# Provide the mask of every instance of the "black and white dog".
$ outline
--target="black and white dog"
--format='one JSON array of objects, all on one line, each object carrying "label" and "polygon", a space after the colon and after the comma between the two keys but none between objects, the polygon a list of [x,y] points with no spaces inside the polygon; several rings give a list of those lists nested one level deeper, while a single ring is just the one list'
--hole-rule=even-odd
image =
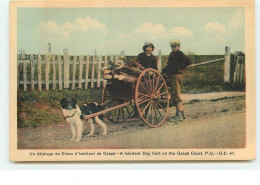
[{"label": "black and white dog", "polygon": [[[87,115],[93,114],[104,110],[104,107],[100,105],[99,105],[95,102],[88,104],[82,104],[84,105],[80,106],[81,114],[81,119],[84,119],[84,116]],[[91,127],[91,130],[88,136],[92,136],[94,134],[95,128],[94,122],[98,123],[102,128],[103,130],[103,136],[106,136],[107,134],[107,130],[106,126],[103,121],[103,117],[104,117],[102,114],[93,118],[88,119],[87,122],[89,122]]]},{"label": "black and white dog", "polygon": [[[82,136],[84,119],[84,116],[104,110],[103,106],[101,106],[96,103],[85,104],[79,107],[78,107],[76,99],[69,97],[65,98],[64,98],[60,101],[62,108],[62,110],[64,117],[69,124],[71,129],[72,135],[72,136],[71,140],[77,142],[81,141]],[[106,125],[102,122],[103,115],[101,115],[90,119],[86,120],[90,124],[91,128],[90,134],[86,135],[91,137],[94,133],[95,129],[94,121],[98,123],[103,129],[103,136],[107,135],[107,130]]]}]

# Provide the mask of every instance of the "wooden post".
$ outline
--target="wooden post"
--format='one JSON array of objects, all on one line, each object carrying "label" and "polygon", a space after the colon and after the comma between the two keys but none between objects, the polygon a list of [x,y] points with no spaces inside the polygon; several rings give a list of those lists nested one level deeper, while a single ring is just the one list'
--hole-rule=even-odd
[{"label": "wooden post", "polygon": [[110,61],[113,62],[114,61],[114,57],[111,55],[110,57]]},{"label": "wooden post", "polygon": [[244,55],[242,59],[243,63],[242,61],[241,72],[241,83],[244,83],[245,81],[245,57]]},{"label": "wooden post", "polygon": [[59,90],[62,90],[62,66],[61,55],[58,55],[58,61],[59,75]]},{"label": "wooden post", "polygon": [[26,60],[23,60],[23,77],[24,91],[27,91],[27,69]]},{"label": "wooden post", "polygon": [[88,87],[88,81],[89,67],[89,56],[87,56],[86,67],[85,80],[85,89],[89,88]]},{"label": "wooden post", "polygon": [[241,78],[241,63],[239,62],[239,58],[238,60],[238,64],[237,62],[238,66],[238,70],[237,77],[237,82],[240,82]]},{"label": "wooden post", "polygon": [[226,82],[230,83],[230,71],[231,67],[230,64],[231,66],[231,61],[230,61],[231,59],[230,48],[231,47],[227,46],[225,48],[225,55],[224,70],[224,82]]},{"label": "wooden post", "polygon": [[244,70],[245,60],[245,56],[238,56],[238,60],[240,64],[240,69],[239,74],[240,72],[240,77],[239,82],[242,83],[244,82]]},{"label": "wooden post", "polygon": [[99,56],[98,61],[98,67],[97,71],[98,69],[97,74],[97,86],[99,89],[100,85],[100,76],[101,70],[100,72],[101,68],[101,56]]},{"label": "wooden post", "polygon": [[82,68],[83,62],[83,58],[82,54],[79,58],[79,81],[78,88],[80,88],[81,90],[82,86]]},{"label": "wooden post", "polygon": [[72,76],[73,74],[72,79],[72,89],[75,89],[75,82],[76,74],[76,70],[77,56],[74,56],[73,65],[73,72]]},{"label": "wooden post", "polygon": [[161,50],[158,50],[158,61],[157,65],[158,71],[161,71],[161,61],[162,63],[161,54]]},{"label": "wooden post", "polygon": [[30,55],[30,59],[31,69],[31,90],[34,90],[34,78],[35,66],[34,59],[33,55]]},{"label": "wooden post", "polygon": [[46,53],[45,58],[45,78],[46,90],[49,90],[49,78],[50,64],[49,57]]},{"label": "wooden post", "polygon": [[121,59],[125,59],[125,51],[121,51],[120,58]]},{"label": "wooden post", "polygon": [[17,60],[17,90],[19,90],[20,79],[19,78],[19,65],[20,67],[19,59],[19,55],[18,53]]},{"label": "wooden post", "polygon": [[243,62],[241,65],[241,79],[240,83],[244,83],[245,80],[244,69],[245,64]]},{"label": "wooden post", "polygon": [[[107,56],[105,56],[104,61],[104,67],[107,66]],[[105,87],[107,81],[103,79],[103,87]]]},{"label": "wooden post", "polygon": [[237,82],[238,76],[238,65],[237,61],[234,61],[235,68],[233,78],[233,82]]},{"label": "wooden post", "polygon": [[244,81],[244,68],[245,56],[241,53],[243,52],[235,52],[234,63],[235,67],[234,74],[233,78],[234,82],[243,83]]},{"label": "wooden post", "polygon": [[93,56],[92,64],[92,68],[91,79],[91,88],[94,88],[94,79],[95,65],[95,56]]},{"label": "wooden post", "polygon": [[69,88],[69,58],[67,49],[64,49],[64,88]]},{"label": "wooden post", "polygon": [[[234,68],[233,79],[234,84],[235,83],[239,81],[239,67],[238,58],[237,58],[239,54],[239,53],[237,50],[234,54],[234,58],[233,61],[234,59],[233,64]],[[231,77],[232,79],[232,76]]]},{"label": "wooden post", "polygon": [[53,72],[53,87],[51,88],[56,89],[56,66],[55,55],[52,56]]},{"label": "wooden post", "polygon": [[42,73],[41,75],[42,63],[41,65],[42,61],[41,63],[42,58],[41,55],[38,55],[38,89],[39,91],[42,90]]}]

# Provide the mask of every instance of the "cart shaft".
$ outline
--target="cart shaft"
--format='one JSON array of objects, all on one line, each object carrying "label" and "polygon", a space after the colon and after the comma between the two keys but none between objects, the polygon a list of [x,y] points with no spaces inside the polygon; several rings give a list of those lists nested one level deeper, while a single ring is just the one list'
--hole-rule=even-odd
[{"label": "cart shaft", "polygon": [[127,106],[131,104],[131,101],[127,102],[126,102],[122,104],[118,105],[114,107],[109,108],[99,112],[93,114],[87,115],[84,116],[84,119],[88,119],[101,115],[111,111],[114,110]]}]

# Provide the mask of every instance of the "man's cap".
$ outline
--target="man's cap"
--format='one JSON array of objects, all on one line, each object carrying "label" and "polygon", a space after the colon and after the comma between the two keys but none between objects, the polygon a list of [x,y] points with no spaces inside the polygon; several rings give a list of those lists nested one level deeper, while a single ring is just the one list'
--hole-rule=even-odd
[{"label": "man's cap", "polygon": [[176,39],[174,39],[169,42],[171,46],[175,46],[176,45],[180,46],[181,42],[178,40]]}]

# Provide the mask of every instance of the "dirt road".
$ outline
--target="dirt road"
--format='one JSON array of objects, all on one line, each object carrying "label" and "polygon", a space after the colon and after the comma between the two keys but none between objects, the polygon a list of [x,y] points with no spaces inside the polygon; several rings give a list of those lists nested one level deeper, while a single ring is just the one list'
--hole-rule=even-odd
[{"label": "dirt road", "polygon": [[[85,135],[80,143],[74,143],[69,141],[71,134],[69,126],[65,122],[60,124],[34,128],[24,128],[18,130],[18,149],[67,149],[71,148],[98,149],[136,149],[155,148],[159,149],[168,148],[241,148],[245,146],[245,131],[246,127],[245,110],[245,98],[244,93],[218,93],[214,94],[201,94],[190,96],[186,95],[184,105],[186,113],[188,118],[180,124],[175,124],[167,122],[159,128],[151,128],[147,126],[138,118],[132,118],[123,123],[119,124],[112,123],[105,119],[108,130],[108,137],[101,136],[101,128],[97,125],[94,137],[88,137]],[[89,126],[85,124],[85,133],[89,132]],[[171,117],[174,113],[174,108],[171,108]]]}]

